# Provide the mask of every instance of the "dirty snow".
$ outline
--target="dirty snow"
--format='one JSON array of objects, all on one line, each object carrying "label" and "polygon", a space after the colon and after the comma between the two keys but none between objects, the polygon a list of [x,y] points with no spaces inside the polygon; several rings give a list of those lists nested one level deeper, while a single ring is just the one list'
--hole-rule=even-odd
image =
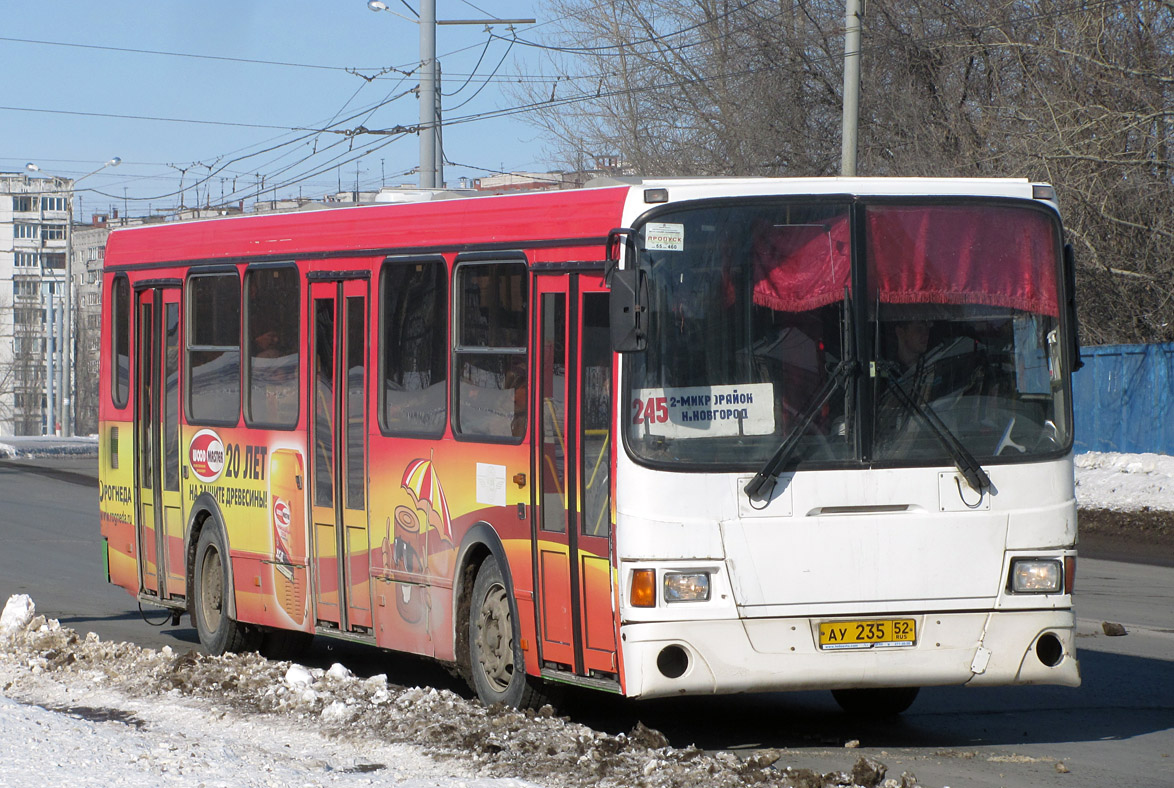
[{"label": "dirty snow", "polygon": [[254,786],[391,786],[395,788],[695,788],[866,786],[913,788],[913,776],[885,777],[885,765],[861,757],[849,772],[822,773],[777,767],[778,752],[759,752],[744,760],[725,753],[710,755],[695,748],[672,748],[662,734],[639,725],[629,734],[609,735],[556,716],[551,708],[525,713],[499,707],[488,708],[446,690],[399,687],[380,676],[359,679],[339,664],[326,670],[244,654],[217,657],[101,641],[95,633],[83,635],[36,614],[31,598],[11,596],[0,619],[0,788],[37,788],[48,785],[144,788],[162,785],[219,788]]},{"label": "dirty snow", "polygon": [[1081,508],[1133,511],[1155,510],[1166,511],[1174,510],[1174,457],[1149,453],[1133,454],[1091,452],[1075,455],[1076,497]]}]

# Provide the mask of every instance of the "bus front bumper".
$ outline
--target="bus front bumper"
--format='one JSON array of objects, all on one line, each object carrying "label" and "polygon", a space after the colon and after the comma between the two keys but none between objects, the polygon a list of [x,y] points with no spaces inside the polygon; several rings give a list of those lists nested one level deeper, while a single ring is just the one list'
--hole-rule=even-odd
[{"label": "bus front bumper", "polygon": [[1026,684],[1080,685],[1080,674],[1075,652],[1075,617],[1071,610],[1000,612],[932,613],[916,614],[917,634],[915,645],[829,650],[819,648],[819,618],[743,619],[653,623],[630,623],[622,625],[625,696],[647,698],[687,694],[716,694],[796,690],[955,685],[992,686]]}]

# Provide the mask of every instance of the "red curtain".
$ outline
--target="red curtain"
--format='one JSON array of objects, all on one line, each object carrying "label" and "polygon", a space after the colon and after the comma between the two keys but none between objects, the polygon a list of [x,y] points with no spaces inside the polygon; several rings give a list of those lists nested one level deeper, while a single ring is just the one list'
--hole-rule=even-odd
[{"label": "red curtain", "polygon": [[827,220],[824,224],[802,225],[773,225],[765,223],[755,228],[753,246],[753,302],[778,311],[799,312],[813,310],[844,298],[844,287],[850,283],[850,237],[848,217],[844,215]]},{"label": "red curtain", "polygon": [[867,212],[867,257],[880,302],[894,304],[940,303],[1002,306],[1058,317],[1056,234],[1051,220],[1041,212],[1002,206],[870,206]]},{"label": "red curtain", "polygon": [[[1052,221],[1042,212],[1003,206],[969,206],[870,206],[867,210],[867,257],[870,267],[869,275],[881,302],[892,304],[984,304],[1058,316],[1056,236]],[[817,225],[775,225],[764,223],[753,230],[753,301],[758,305],[786,312],[810,311],[841,299],[850,279],[850,228],[846,214]]]}]

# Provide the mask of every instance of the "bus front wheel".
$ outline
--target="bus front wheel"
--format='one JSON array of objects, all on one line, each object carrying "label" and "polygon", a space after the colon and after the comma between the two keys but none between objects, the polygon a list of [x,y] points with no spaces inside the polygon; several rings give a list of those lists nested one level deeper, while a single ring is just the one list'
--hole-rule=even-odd
[{"label": "bus front wheel", "polygon": [[229,585],[228,553],[223,535],[217,526],[209,522],[201,531],[198,541],[193,569],[194,575],[194,617],[199,640],[211,656],[217,656],[230,652],[251,650],[256,647],[254,630],[228,616],[226,601],[232,591]]},{"label": "bus front wheel", "polygon": [[516,613],[510,589],[496,560],[490,557],[479,567],[473,587],[470,611],[469,636],[471,683],[480,700],[487,705],[499,703],[516,708],[537,708],[545,701],[538,681],[526,676],[523,656],[515,631]]},{"label": "bus front wheel", "polygon": [[907,710],[913,703],[920,690],[916,687],[898,687],[896,688],[874,688],[833,690],[832,695],[840,707],[848,714],[863,717],[880,718],[896,716]]}]

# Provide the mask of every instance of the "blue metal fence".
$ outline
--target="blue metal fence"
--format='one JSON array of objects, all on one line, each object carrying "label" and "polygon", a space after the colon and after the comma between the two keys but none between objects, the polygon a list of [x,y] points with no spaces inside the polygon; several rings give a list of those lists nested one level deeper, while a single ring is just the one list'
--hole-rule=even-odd
[{"label": "blue metal fence", "polygon": [[1075,451],[1149,452],[1174,456],[1174,343],[1160,344],[1091,346],[1082,348],[1084,367],[1073,376],[1075,423]]}]

